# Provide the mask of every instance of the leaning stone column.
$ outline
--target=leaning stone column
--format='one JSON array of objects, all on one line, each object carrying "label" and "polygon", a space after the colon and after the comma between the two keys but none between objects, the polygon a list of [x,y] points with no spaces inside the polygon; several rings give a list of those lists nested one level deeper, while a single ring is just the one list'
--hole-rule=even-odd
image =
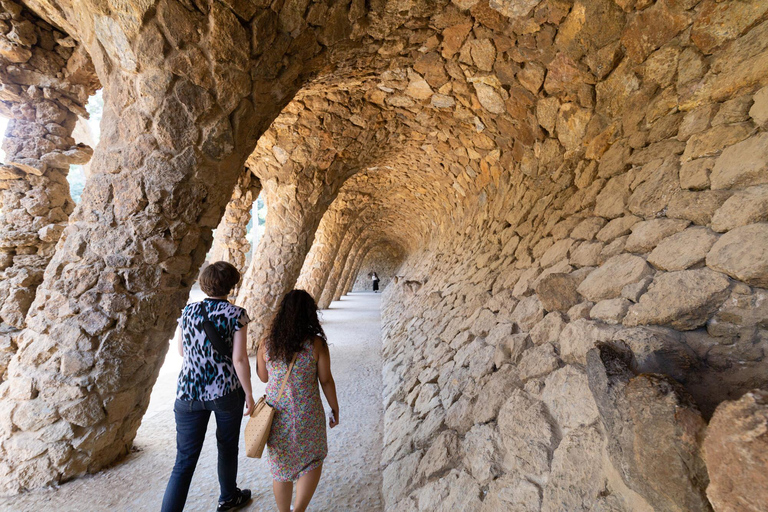
[{"label": "leaning stone column", "polygon": [[343,293],[344,295],[349,294],[352,290],[355,282],[360,272],[364,262],[366,258],[371,251],[373,244],[371,243],[362,250],[361,250],[356,262],[353,270],[350,274]]},{"label": "leaning stone column", "polygon": [[7,162],[0,166],[0,383],[14,351],[16,334],[24,325],[25,318],[61,234],[74,207],[67,179],[70,164],[84,164],[91,158],[92,148],[77,144],[71,136],[79,116],[88,117],[84,107],[88,98],[99,86],[91,61],[81,46],[18,4],[8,1],[0,6],[3,21],[0,30],[0,114],[10,119],[3,142]]},{"label": "leaning stone column", "polygon": [[364,222],[360,222],[346,232],[332,264],[332,270],[322,292],[318,307],[321,309],[327,309],[333,300],[338,286],[342,278],[342,274],[350,256],[350,252],[359,235],[364,228]]},{"label": "leaning stone column", "polygon": [[306,257],[312,245],[320,220],[333,199],[335,192],[330,190],[316,194],[304,189],[313,187],[311,183],[302,182],[298,185],[291,183],[279,184],[275,178],[262,183],[268,210],[265,231],[255,251],[250,265],[244,279],[237,302],[247,310],[252,320],[249,329],[249,349],[253,351],[266,334],[276,309],[282,299],[295,285]]},{"label": "leaning stone column", "polygon": [[253,204],[261,189],[261,183],[246,166],[241,173],[231,198],[226,208],[224,215],[215,232],[213,247],[211,251],[211,261],[226,261],[233,264],[242,274],[246,271],[246,257],[251,245],[246,238],[248,225],[250,221]]},{"label": "leaning stone column", "polygon": [[[258,68],[249,30],[245,29],[235,13],[219,1],[208,4],[205,16],[174,2],[162,2],[155,6],[131,4],[133,10],[89,17],[99,30],[80,37],[94,45],[90,48],[105,90],[101,141],[95,153],[83,196],[61,237],[18,339],[18,351],[8,366],[8,379],[0,385],[0,492],[15,492],[60,482],[107,466],[128,453],[147,405],[178,317],[212,242],[212,231],[220,220],[245,161],[260,136],[301,85],[303,63],[320,50],[310,44],[300,47],[284,71]],[[97,8],[83,0],[66,5],[82,11],[70,19],[79,19]],[[272,63],[271,47],[257,49]],[[94,29],[86,22],[81,30]]]},{"label": "leaning stone column", "polygon": [[354,220],[351,212],[347,208],[337,209],[332,208],[323,216],[312,247],[304,263],[296,288],[304,289],[317,300],[321,299],[322,292],[330,275],[334,262],[350,223]]},{"label": "leaning stone column", "polygon": [[352,250],[348,259],[341,279],[334,295],[334,300],[340,300],[341,296],[345,295],[353,282],[363,258],[368,249],[370,242],[361,236],[358,240]]}]

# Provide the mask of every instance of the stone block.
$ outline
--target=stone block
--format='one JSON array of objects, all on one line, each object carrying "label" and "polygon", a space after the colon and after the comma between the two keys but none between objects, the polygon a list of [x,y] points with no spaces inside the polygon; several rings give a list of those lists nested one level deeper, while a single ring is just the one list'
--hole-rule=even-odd
[{"label": "stone block", "polygon": [[760,222],[768,221],[768,185],[760,185],[737,191],[716,211],[712,218],[712,230],[720,232],[724,232],[745,225]]},{"label": "stone block", "polygon": [[753,286],[768,287],[768,253],[765,249],[768,245],[768,223],[757,223],[736,228],[721,236],[706,256],[706,264],[711,268],[725,273],[734,278],[745,282]]},{"label": "stone block", "polygon": [[510,317],[510,320],[515,323],[524,331],[530,331],[536,323],[543,319],[544,315],[544,309],[537,295],[532,295],[521,300]]},{"label": "stone block", "polygon": [[[542,507],[542,512],[555,512],[567,510],[593,510],[593,505],[604,489],[602,465],[602,451],[603,439],[601,433],[594,425],[575,429],[567,432],[553,454],[551,476],[544,489]],[[597,412],[595,407],[595,417]]]},{"label": "stone block", "polygon": [[578,281],[568,274],[560,273],[552,273],[542,279],[537,283],[535,291],[542,307],[547,311],[566,311],[572,306],[580,301],[580,296],[577,291]]},{"label": "stone block", "polygon": [[717,408],[709,424],[703,446],[703,452],[709,477],[707,496],[716,510],[737,510],[747,512],[757,512],[763,510],[768,500],[768,393],[761,390],[755,390],[747,393],[738,400],[722,402]]},{"label": "stone block", "polygon": [[645,325],[668,325],[679,330],[692,330],[704,325],[711,315],[717,310],[728,295],[731,282],[725,275],[706,269],[698,269],[664,273],[657,275],[647,291],[635,305],[631,306],[624,320],[624,325],[630,326]]},{"label": "stone block", "polygon": [[560,333],[564,327],[566,323],[564,319],[563,314],[558,311],[554,311],[544,316],[546,317],[534,326],[530,333],[530,337],[533,343],[537,345],[545,343],[551,343],[556,344],[559,338]]},{"label": "stone block", "polygon": [[697,190],[702,190],[710,188],[710,174],[716,160],[715,158],[701,158],[683,163],[679,172],[680,185],[682,189]]},{"label": "stone block", "polygon": [[477,482],[482,485],[487,483],[502,473],[501,466],[502,455],[500,447],[501,443],[500,437],[494,426],[487,424],[477,424],[465,434],[462,444],[463,459],[464,465]]},{"label": "stone block", "polygon": [[706,227],[695,226],[673,235],[661,242],[648,256],[648,262],[658,269],[670,271],[687,269],[703,262],[711,248],[718,239],[718,235]]},{"label": "stone block", "polygon": [[620,297],[618,298],[602,300],[596,303],[590,311],[589,318],[597,320],[613,325],[620,324],[626,315],[631,303],[628,299]]},{"label": "stone block", "polygon": [[598,417],[598,411],[588,385],[587,375],[582,369],[573,365],[568,365],[555,371],[547,376],[541,398],[548,408],[560,429],[564,434],[573,429],[592,424]]},{"label": "stone block", "polygon": [[668,237],[683,230],[688,226],[689,222],[685,220],[660,218],[647,221],[640,222],[632,226],[632,232],[626,242],[625,248],[628,252],[637,253],[645,253],[652,250],[659,242]]},{"label": "stone block", "polygon": [[583,318],[572,321],[567,325],[561,333],[559,341],[561,358],[567,363],[585,364],[587,352],[594,347],[596,343],[612,340],[613,335],[620,329],[616,326],[610,326]]},{"label": "stone block", "polygon": [[707,426],[688,394],[671,378],[656,374],[643,374],[635,377],[631,370],[632,355],[629,349],[605,344],[589,351],[587,358],[587,372],[590,389],[594,397],[606,435],[608,456],[628,487],[642,496],[654,510],[686,511],[691,510],[708,510],[709,506],[704,493],[707,477],[698,442]]},{"label": "stone block", "polygon": [[753,97],[753,104],[750,109],[749,114],[755,124],[764,128],[768,127],[768,86],[759,90]]},{"label": "stone block", "polygon": [[503,462],[503,468],[507,473],[516,472],[522,476],[536,477],[548,474],[550,467],[550,458],[551,452],[554,447],[554,433],[544,403],[533,398],[524,391],[516,389],[511,394],[500,410],[497,424],[502,443],[506,449],[507,454]]},{"label": "stone block", "polygon": [[710,176],[711,189],[723,189],[740,188],[768,183],[768,132],[762,132],[731,146],[724,150],[717,160]]},{"label": "stone block", "polygon": [[554,347],[551,343],[546,343],[530,348],[524,352],[518,365],[520,379],[524,382],[531,379],[547,375],[559,367],[560,361]]},{"label": "stone block", "polygon": [[685,219],[699,225],[706,226],[711,223],[711,219],[715,212],[727,199],[732,194],[728,191],[722,190],[704,190],[702,191],[679,191],[670,201],[666,213],[667,218]]},{"label": "stone block", "polygon": [[628,254],[622,254],[613,257],[600,267],[593,271],[579,286],[577,290],[581,295],[594,302],[606,299],[619,297],[624,286],[638,281],[654,273],[643,258]]}]

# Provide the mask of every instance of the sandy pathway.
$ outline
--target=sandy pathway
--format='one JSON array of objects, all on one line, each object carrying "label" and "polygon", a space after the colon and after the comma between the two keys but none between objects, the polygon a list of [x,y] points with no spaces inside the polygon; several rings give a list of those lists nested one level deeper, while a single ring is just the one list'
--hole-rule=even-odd
[{"label": "sandy pathway", "polygon": [[[382,510],[380,461],[382,436],[380,329],[379,296],[371,293],[354,293],[331,305],[331,309],[323,312],[323,324],[331,345],[332,367],[339,395],[341,424],[328,432],[329,452],[322,478],[310,509],[315,511]],[[32,492],[10,499],[0,499],[0,510],[19,512],[46,511],[63,512],[136,511],[157,511],[175,458],[175,428],[172,409],[181,358],[175,350],[170,350],[152,394],[151,402],[135,439],[135,452],[115,468],[70,482],[55,489]],[[215,511],[218,494],[216,466],[215,420],[211,418],[207,438],[192,483],[186,509],[190,511]],[[271,480],[266,460],[247,459],[241,442],[238,484],[253,489],[254,500],[246,511],[276,511],[271,491]],[[255,375],[255,360],[252,359],[254,394],[259,397],[265,388]]]}]

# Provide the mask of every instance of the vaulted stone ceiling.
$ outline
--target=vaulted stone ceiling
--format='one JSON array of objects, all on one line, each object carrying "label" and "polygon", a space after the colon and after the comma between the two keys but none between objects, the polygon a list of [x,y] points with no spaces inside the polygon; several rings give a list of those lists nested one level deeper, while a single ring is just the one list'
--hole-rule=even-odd
[{"label": "vaulted stone ceiling", "polygon": [[[69,196],[51,201],[55,214],[25,239],[9,237],[4,250],[3,309],[15,323],[6,338],[0,478],[9,491],[37,487],[101,468],[127,453],[179,312],[216,233],[231,260],[244,267],[242,228],[255,195],[263,193],[269,209],[266,231],[246,272],[237,300],[252,313],[251,342],[258,343],[279,299],[295,285],[308,289],[324,308],[350,288],[368,256],[387,246],[403,252],[403,262],[383,298],[385,441],[384,497],[390,510],[505,510],[727,510],[746,495],[761,466],[751,462],[742,483],[724,484],[727,462],[708,456],[700,441],[711,416],[711,452],[728,422],[717,416],[765,410],[762,393],[742,394],[766,386],[766,273],[768,154],[768,5],[761,0],[704,0],[202,1],[118,2],[32,0],[3,3],[0,54],[7,71],[0,74],[3,111],[47,130],[11,128],[19,147],[43,148],[30,156],[42,162],[47,151],[77,158],[88,151],[70,147],[67,112],[80,112],[68,98],[71,76],[84,92],[96,84],[86,54],[106,92],[103,137],[92,161],[93,177],[62,235]],[[2,169],[4,225],[28,226],[36,191],[54,190],[18,159]],[[41,96],[62,110],[60,120],[48,119]],[[746,453],[755,449],[746,436],[735,442]],[[15,279],[34,266],[37,279]],[[59,66],[29,74],[49,60]]]}]

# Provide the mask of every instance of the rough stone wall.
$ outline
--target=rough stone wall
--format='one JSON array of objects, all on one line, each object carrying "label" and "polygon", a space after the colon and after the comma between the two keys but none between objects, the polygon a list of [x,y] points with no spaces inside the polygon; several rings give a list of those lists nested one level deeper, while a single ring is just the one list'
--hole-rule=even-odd
[{"label": "rough stone wall", "polygon": [[89,95],[99,86],[90,59],[82,47],[69,36],[41,19],[19,3],[7,1],[0,10],[0,114],[10,119],[3,143],[7,161],[0,168],[0,189],[2,193],[0,212],[0,321],[16,329],[23,328],[25,315],[34,298],[37,286],[42,282],[44,269],[51,258],[57,241],[74,207],[66,179],[70,164],[85,164],[93,153],[89,147],[76,144],[71,135],[79,116],[88,117],[84,107]]},{"label": "rough stone wall", "polygon": [[[384,294],[383,314],[385,430],[384,492],[388,510],[711,510],[705,492],[709,481],[700,446],[706,424],[717,404],[768,385],[767,332],[768,160],[768,74],[768,6],[761,2],[559,2],[490,3],[507,16],[532,15],[512,20],[517,42],[506,51],[527,56],[515,75],[526,89],[510,95],[503,108],[522,107],[539,139],[512,164],[515,169],[464,202],[461,214],[443,220],[428,245],[410,253],[398,274],[404,276]],[[719,489],[711,504],[727,509]],[[615,348],[595,349],[601,341]]]},{"label": "rough stone wall", "polygon": [[57,483],[113,463],[129,451],[179,314],[212,241],[212,229],[218,224],[240,173],[257,140],[303,83],[324,65],[323,50],[351,33],[349,17],[328,16],[312,26],[289,6],[262,7],[246,4],[160,2],[156,5],[129,3],[107,6],[100,2],[81,1],[61,6],[55,2],[31,1],[37,13],[44,13],[87,47],[105,90],[102,134],[82,200],[70,218],[28,314],[27,325],[18,338],[18,350],[8,366],[8,379],[0,385],[0,485],[5,493]]},{"label": "rough stone wall", "polygon": [[390,283],[396,275],[398,269],[403,260],[404,255],[401,248],[390,246],[379,246],[372,249],[366,256],[353,282],[352,291],[372,291],[372,282],[369,274],[375,271],[380,278],[379,287],[382,292]]}]

